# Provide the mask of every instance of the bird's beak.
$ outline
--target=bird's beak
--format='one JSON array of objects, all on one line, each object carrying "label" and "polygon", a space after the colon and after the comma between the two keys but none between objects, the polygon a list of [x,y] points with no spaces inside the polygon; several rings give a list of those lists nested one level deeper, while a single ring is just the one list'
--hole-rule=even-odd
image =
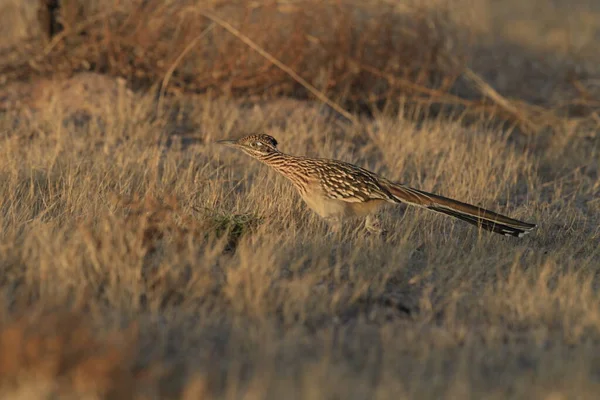
[{"label": "bird's beak", "polygon": [[233,140],[220,140],[215,143],[217,143],[223,145],[232,147],[233,146],[237,146],[237,141]]}]

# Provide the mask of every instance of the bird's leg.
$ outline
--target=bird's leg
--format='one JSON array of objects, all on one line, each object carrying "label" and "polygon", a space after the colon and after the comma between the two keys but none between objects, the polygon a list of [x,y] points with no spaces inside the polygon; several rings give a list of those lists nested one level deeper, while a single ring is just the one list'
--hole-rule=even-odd
[{"label": "bird's leg", "polygon": [[365,227],[366,231],[372,234],[377,235],[383,235],[387,232],[381,227],[381,222],[377,216],[373,214],[368,214],[365,220]]},{"label": "bird's leg", "polygon": [[329,228],[329,232],[326,236],[333,237],[339,237],[341,234],[341,230],[342,226],[341,219],[336,217],[326,218]]}]

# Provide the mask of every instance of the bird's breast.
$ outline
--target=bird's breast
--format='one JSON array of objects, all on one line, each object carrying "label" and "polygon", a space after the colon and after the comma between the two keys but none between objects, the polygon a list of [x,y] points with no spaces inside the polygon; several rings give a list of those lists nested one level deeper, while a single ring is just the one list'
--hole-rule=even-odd
[{"label": "bird's breast", "polygon": [[363,216],[376,211],[385,201],[380,199],[364,201],[347,201],[350,199],[332,198],[327,195],[321,190],[313,189],[304,193],[300,192],[302,198],[309,208],[323,218],[343,218]]}]

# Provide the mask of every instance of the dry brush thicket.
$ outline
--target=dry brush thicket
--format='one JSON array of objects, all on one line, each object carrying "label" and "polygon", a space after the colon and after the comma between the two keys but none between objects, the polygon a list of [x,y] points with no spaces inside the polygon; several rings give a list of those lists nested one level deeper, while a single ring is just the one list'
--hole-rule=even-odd
[{"label": "dry brush thicket", "polygon": [[[593,3],[574,11],[567,2],[550,3],[545,0],[503,5],[489,0],[404,0],[336,1],[302,0],[294,1],[190,0],[105,2],[94,0],[48,0],[21,2],[5,0],[2,23],[6,39],[0,47],[0,83],[37,77],[63,76],[90,70],[124,78],[136,89],[154,88],[160,94],[197,92],[261,98],[293,97],[306,98],[314,94],[303,81],[342,105],[356,111],[369,111],[374,107],[397,107],[407,103],[423,107],[422,112],[463,113],[473,117],[498,118],[531,133],[560,123],[565,114],[599,124],[600,88],[596,81],[598,12]],[[37,11],[39,3],[62,3],[53,22],[64,30],[48,29],[50,15]],[[275,64],[274,59],[297,73],[301,82]],[[273,59],[266,59],[256,48],[264,49]]]},{"label": "dry brush thicket", "polygon": [[[350,2],[267,2],[255,4],[191,2],[119,2],[119,7],[103,9],[98,1],[78,10],[90,23],[47,43],[26,40],[15,16],[7,40],[25,44],[2,65],[0,136],[0,395],[6,398],[390,398],[594,398],[599,389],[600,299],[598,269],[600,262],[600,140],[591,67],[575,56],[593,53],[583,38],[561,54],[560,34],[545,42],[535,41],[539,28],[516,24],[530,39],[529,48],[556,56],[541,73],[546,102],[530,97],[532,86],[502,86],[502,80],[531,82],[498,60],[498,80],[488,77],[495,65],[482,65],[483,36],[504,15],[489,2],[469,1],[470,19],[441,1],[417,7],[421,2]],[[358,221],[348,221],[340,243],[326,236],[326,224],[308,211],[285,180],[242,155],[216,147],[213,140],[241,135],[263,129],[277,138],[283,151],[342,159],[367,167],[389,178],[538,223],[538,229],[524,239],[504,238],[423,210],[390,207],[381,213],[387,238],[366,237]],[[404,105],[353,116],[353,125],[319,103],[274,96],[308,97],[305,88],[248,49],[240,35],[250,38],[340,105],[349,100],[377,105],[378,95],[405,98]],[[160,85],[187,44],[211,23],[196,16],[205,9],[236,25],[242,34],[232,36],[217,23],[177,65],[162,93]],[[577,65],[578,85],[547,73],[564,68],[568,61]],[[376,38],[392,27],[404,39],[381,44]],[[365,69],[354,69],[338,56],[364,57]],[[503,30],[505,49],[516,49],[514,31]],[[418,44],[406,39],[419,28],[428,32]],[[415,62],[396,65],[386,50]],[[405,85],[394,91],[388,86],[392,77]],[[439,107],[446,100],[464,111]],[[259,27],[254,19],[261,11],[266,22]],[[332,31],[312,31],[318,23]],[[463,73],[467,61],[475,73]],[[469,30],[482,37],[462,36]]]}]

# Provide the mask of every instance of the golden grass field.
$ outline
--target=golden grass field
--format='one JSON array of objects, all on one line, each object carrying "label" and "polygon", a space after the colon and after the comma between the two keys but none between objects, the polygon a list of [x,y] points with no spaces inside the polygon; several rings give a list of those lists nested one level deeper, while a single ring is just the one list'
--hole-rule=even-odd
[{"label": "golden grass field", "polygon": [[[91,21],[52,41],[34,30],[37,2],[2,0],[0,6],[3,58],[0,75],[0,397],[14,399],[70,398],[145,399],[596,399],[600,390],[600,35],[600,9],[594,1],[505,1],[502,7],[492,0],[428,1],[426,8],[413,1],[240,2],[188,1],[111,3],[119,15],[108,14],[99,1],[80,2]],[[242,154],[215,146],[214,141],[258,131],[273,135],[283,152],[341,159],[368,168],[388,178],[539,224],[525,239],[506,238],[422,209],[391,207],[380,213],[387,237],[366,236],[358,220],[345,224],[341,242],[327,235],[327,225],[310,212],[284,179]],[[349,122],[242,42],[247,37],[352,116]],[[234,34],[202,17],[203,9],[242,29]],[[398,29],[389,44],[376,40],[387,29]],[[393,105],[367,113],[363,111],[386,98]],[[184,49],[196,37],[194,50]],[[203,21],[189,24],[179,17]]]}]

